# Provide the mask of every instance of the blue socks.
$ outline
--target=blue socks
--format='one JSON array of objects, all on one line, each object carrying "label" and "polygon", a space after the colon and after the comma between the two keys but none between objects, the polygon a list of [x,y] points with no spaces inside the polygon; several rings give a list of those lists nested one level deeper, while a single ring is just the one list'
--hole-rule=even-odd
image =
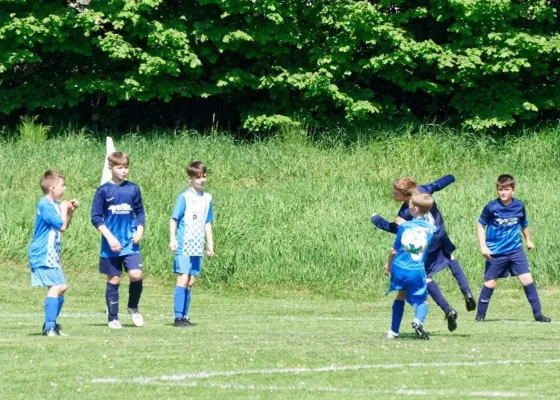
[{"label": "blue socks", "polygon": [[422,304],[416,306],[415,309],[415,319],[417,319],[423,324],[427,315],[429,307],[427,302],[423,302]]},{"label": "blue socks", "polygon": [[59,301],[57,297],[45,297],[44,303],[45,319],[45,330],[47,331],[55,327],[58,310]]},{"label": "blue socks", "polygon": [[119,301],[119,285],[115,285],[107,282],[106,291],[106,298],[108,314],[108,320],[109,322],[113,320],[118,319]]},{"label": "blue socks", "polygon": [[449,267],[458,284],[463,295],[471,292],[467,279],[462,268],[456,259],[452,259],[450,263]]},{"label": "blue socks", "polygon": [[187,288],[186,290],[185,288],[185,295],[184,312],[184,316],[187,317],[190,304],[191,296],[191,292],[192,290]]},{"label": "blue socks", "polygon": [[128,308],[130,308],[137,309],[142,291],[143,289],[143,282],[141,278],[140,280],[136,281],[130,281],[129,286],[129,293]]},{"label": "blue socks", "polygon": [[392,316],[391,329],[393,332],[398,334],[400,330],[400,327],[404,313],[405,303],[403,300],[395,300],[392,307]]},{"label": "blue socks", "polygon": [[186,289],[180,286],[176,286],[174,290],[174,310],[175,318],[184,318],[185,316],[185,309],[186,293]]},{"label": "blue socks", "polygon": [[536,287],[535,283],[534,282],[526,286],[524,286],[524,290],[527,298],[531,306],[533,313],[535,317],[542,315],[541,309],[541,305],[538,293]]},{"label": "blue socks", "polygon": [[489,303],[490,300],[494,291],[494,289],[490,288],[487,287],[483,285],[483,286],[480,293],[477,311],[477,317],[481,317],[483,319],[485,318]]},{"label": "blue socks", "polygon": [[427,283],[428,292],[430,296],[439,307],[447,314],[451,309],[449,304],[441,292],[438,285],[435,281],[431,281]]},{"label": "blue socks", "polygon": [[57,299],[58,302],[57,317],[60,315],[61,309],[64,303],[64,296],[59,296]]}]

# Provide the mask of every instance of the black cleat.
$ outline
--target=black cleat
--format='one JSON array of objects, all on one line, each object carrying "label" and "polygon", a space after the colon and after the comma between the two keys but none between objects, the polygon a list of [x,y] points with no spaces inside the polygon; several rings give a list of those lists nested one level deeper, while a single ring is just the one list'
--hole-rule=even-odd
[{"label": "black cleat", "polygon": [[191,323],[190,320],[185,318],[184,321],[186,327],[191,327],[195,325]]},{"label": "black cleat", "polygon": [[478,315],[475,317],[475,321],[479,322],[483,322],[485,321],[485,317],[480,315]]},{"label": "black cleat", "polygon": [[419,322],[414,321],[411,325],[412,327],[415,331],[419,338],[419,339],[424,340],[429,340],[429,336],[428,335],[425,331],[422,324]]},{"label": "black cleat", "polygon": [[457,329],[457,323],[456,321],[458,316],[456,311],[452,308],[447,314],[446,312],[445,319],[447,320],[448,328],[449,331],[452,332]]},{"label": "black cleat", "polygon": [[186,327],[186,319],[184,318],[176,318],[174,322],[174,326],[177,327]]},{"label": "black cleat", "polygon": [[466,307],[467,311],[472,311],[476,310],[477,305],[475,300],[471,292],[467,292],[464,296]]},{"label": "black cleat", "polygon": [[550,323],[551,321],[551,319],[541,314],[542,315],[535,316],[535,320],[538,322]]}]

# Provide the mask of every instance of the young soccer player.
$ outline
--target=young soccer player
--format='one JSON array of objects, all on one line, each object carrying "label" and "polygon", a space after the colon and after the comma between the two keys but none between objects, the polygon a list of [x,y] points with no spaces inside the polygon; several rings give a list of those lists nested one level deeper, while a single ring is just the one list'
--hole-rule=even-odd
[{"label": "young soccer player", "polygon": [[177,197],[169,224],[170,236],[169,249],[174,252],[174,271],[177,275],[177,282],[174,291],[174,299],[175,327],[189,327],[193,325],[187,318],[190,304],[192,287],[201,270],[205,235],[207,240],[207,255],[212,257],[214,253],[212,229],[213,215],[212,197],[209,193],[202,191],[207,179],[207,168],[201,161],[193,161],[187,167],[187,175],[190,187]]},{"label": "young soccer player", "polygon": [[[448,267],[457,281],[464,297],[467,311],[476,310],[476,304],[466,277],[459,263],[452,255],[456,248],[448,236],[442,216],[435,201],[428,215],[428,220],[439,228],[431,243],[425,262],[428,286],[428,293],[445,314],[449,331],[454,331],[457,327],[457,312],[450,305],[433,279],[434,275]],[[372,223],[380,229],[393,233],[397,233],[399,223],[412,219],[409,209],[408,203],[411,191],[416,190],[430,194],[443,189],[455,181],[455,176],[447,175],[431,183],[419,186],[412,178],[408,177],[397,179],[393,182],[393,198],[397,201],[403,203],[398,214],[397,222],[390,223],[377,214],[372,215]]]},{"label": "young soccer player", "polygon": [[139,186],[125,179],[129,176],[129,155],[123,152],[114,152],[108,156],[108,167],[111,172],[111,180],[98,188],[94,197],[91,210],[91,221],[102,235],[99,271],[107,276],[106,295],[108,314],[108,327],[112,329],[122,329],[118,316],[119,306],[119,288],[123,267],[128,273],[130,280],[129,287],[128,310],[131,315],[133,324],[138,327],[143,326],[144,322],[138,308],[143,286],[142,275],[142,261],[139,244],[143,235],[145,220],[145,215]]},{"label": "young soccer player", "polygon": [[505,174],[498,177],[497,184],[498,198],[490,202],[485,206],[477,223],[477,234],[481,253],[486,260],[484,277],[485,281],[480,294],[476,321],[484,321],[491,297],[497,285],[497,279],[516,275],[523,286],[527,298],[531,306],[535,320],[539,322],[548,322],[552,320],[542,314],[539,296],[529,268],[527,258],[524,252],[520,232],[523,232],[528,250],[532,251],[534,247],[529,231],[524,202],[514,198],[515,180],[513,176]]},{"label": "young soccer player", "polygon": [[55,170],[47,170],[40,179],[40,185],[44,195],[38,203],[33,236],[28,251],[28,255],[31,272],[31,283],[33,287],[47,287],[48,291],[44,301],[45,321],[43,327],[43,335],[51,337],[56,336],[68,336],[61,331],[61,326],[56,322],[64,302],[64,294],[67,289],[66,279],[61,268],[61,232],[65,232],[69,227],[72,218],[73,212],[80,204],[77,200],[61,201],[65,191],[65,176]]},{"label": "young soccer player", "polygon": [[414,218],[410,221],[406,221],[399,226],[396,239],[390,253],[384,269],[385,275],[391,275],[388,293],[395,290],[399,292],[393,304],[391,329],[387,333],[387,338],[392,339],[398,337],[403,316],[405,300],[415,308],[415,316],[412,326],[420,339],[428,340],[429,336],[425,331],[423,325],[428,312],[426,275],[424,265],[424,261],[433,236],[437,230],[436,226],[427,221],[426,217],[433,205],[433,200],[430,195],[426,193],[414,192],[411,196],[409,202],[409,212]]}]

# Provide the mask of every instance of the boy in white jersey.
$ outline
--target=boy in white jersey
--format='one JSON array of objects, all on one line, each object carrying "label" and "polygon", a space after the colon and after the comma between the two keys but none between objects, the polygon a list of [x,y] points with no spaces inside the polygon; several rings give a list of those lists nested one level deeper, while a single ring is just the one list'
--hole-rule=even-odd
[{"label": "boy in white jersey", "polygon": [[175,253],[174,262],[174,272],[178,275],[174,295],[175,327],[188,327],[193,326],[187,318],[191,295],[191,290],[196,278],[200,273],[204,248],[205,236],[207,240],[207,256],[214,256],[212,229],[213,215],[212,196],[202,190],[207,178],[207,169],[201,161],[193,161],[187,167],[187,174],[190,187],[177,197],[169,224],[170,236],[169,249]]},{"label": "boy in white jersey", "polygon": [[48,291],[44,301],[45,321],[43,328],[43,336],[67,336],[61,332],[61,326],[55,322],[64,302],[64,294],[67,288],[66,280],[61,268],[60,257],[61,232],[65,232],[69,227],[73,212],[79,205],[78,200],[66,201],[61,202],[65,189],[64,174],[48,169],[40,179],[40,185],[44,194],[38,204],[33,236],[28,251],[29,262],[31,269],[31,283],[33,287],[47,287]]}]

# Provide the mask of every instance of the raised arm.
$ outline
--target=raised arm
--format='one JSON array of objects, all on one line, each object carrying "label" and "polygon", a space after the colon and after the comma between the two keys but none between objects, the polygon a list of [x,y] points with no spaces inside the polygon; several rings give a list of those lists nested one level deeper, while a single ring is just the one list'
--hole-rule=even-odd
[{"label": "raised arm", "polygon": [[420,190],[430,194],[432,194],[437,191],[439,191],[443,189],[451,184],[455,182],[455,178],[453,175],[449,174],[431,183],[424,185],[420,186]]},{"label": "raised arm", "polygon": [[371,222],[379,229],[395,234],[397,233],[399,225],[397,223],[393,222],[389,222],[379,215],[374,213],[371,217]]}]

